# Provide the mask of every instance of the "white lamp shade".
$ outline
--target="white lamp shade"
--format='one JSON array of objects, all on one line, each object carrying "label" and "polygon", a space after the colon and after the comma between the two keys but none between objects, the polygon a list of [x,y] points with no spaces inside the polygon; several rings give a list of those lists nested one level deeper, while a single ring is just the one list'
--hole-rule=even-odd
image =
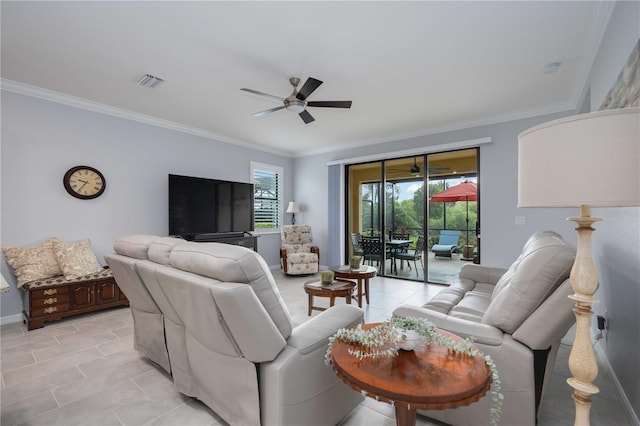
[{"label": "white lamp shade", "polygon": [[578,115],[549,122],[524,131],[519,135],[518,170],[518,207],[575,207],[583,205],[608,207],[640,205],[640,108],[626,108]]},{"label": "white lamp shade", "polygon": [[286,213],[297,213],[299,212],[299,208],[296,202],[292,201],[290,203],[289,201],[288,207],[286,211]]}]

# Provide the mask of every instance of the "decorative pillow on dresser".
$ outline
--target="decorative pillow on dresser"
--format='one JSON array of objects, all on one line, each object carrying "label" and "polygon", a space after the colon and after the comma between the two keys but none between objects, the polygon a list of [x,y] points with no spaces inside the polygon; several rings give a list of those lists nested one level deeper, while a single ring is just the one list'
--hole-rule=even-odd
[{"label": "decorative pillow on dresser", "polygon": [[99,271],[103,268],[99,263],[95,254],[91,247],[89,239],[85,239],[75,242],[65,242],[57,240],[53,243],[53,251],[63,275],[67,279],[73,279]]},{"label": "decorative pillow on dresser", "polygon": [[63,274],[54,253],[53,246],[58,240],[53,236],[38,246],[26,248],[16,247],[5,247],[2,249],[6,262],[13,268],[17,281],[17,285],[20,289],[25,283],[48,278]]}]

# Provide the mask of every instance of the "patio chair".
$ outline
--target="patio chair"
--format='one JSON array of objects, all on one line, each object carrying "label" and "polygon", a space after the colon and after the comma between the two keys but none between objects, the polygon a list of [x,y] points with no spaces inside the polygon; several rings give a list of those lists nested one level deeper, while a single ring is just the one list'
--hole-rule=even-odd
[{"label": "patio chair", "polygon": [[363,256],[364,253],[362,249],[362,235],[359,233],[351,233],[351,238],[353,253],[354,256]]},{"label": "patio chair", "polygon": [[362,244],[363,258],[365,262],[368,260],[370,265],[373,265],[374,260],[379,267],[380,262],[382,259],[382,243],[380,238],[376,237],[362,236]]},{"label": "patio chair", "polygon": [[408,251],[406,252],[399,252],[394,255],[395,259],[400,259],[402,263],[405,259],[410,269],[411,267],[409,262],[413,260],[416,273],[416,276],[418,276],[417,260],[421,261],[422,268],[424,268],[422,261],[422,253],[424,249],[424,237],[420,236],[417,241],[412,253]]},{"label": "patio chair", "polygon": [[442,230],[440,233],[440,237],[438,242],[436,245],[432,246],[431,251],[437,256],[447,257],[451,258],[453,253],[457,253],[460,234],[460,230]]}]

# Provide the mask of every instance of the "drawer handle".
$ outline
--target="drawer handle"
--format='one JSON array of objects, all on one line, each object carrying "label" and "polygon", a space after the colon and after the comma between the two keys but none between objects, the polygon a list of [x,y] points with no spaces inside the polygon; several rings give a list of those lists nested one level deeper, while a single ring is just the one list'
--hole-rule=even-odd
[{"label": "drawer handle", "polygon": [[44,303],[45,305],[50,304],[56,303],[57,302],[57,298],[51,298],[47,299],[44,299]]},{"label": "drawer handle", "polygon": [[44,309],[44,313],[48,314],[51,313],[52,313],[57,311],[57,307],[49,307]]},{"label": "drawer handle", "polygon": [[57,289],[46,289],[43,291],[43,295],[52,295],[57,294]]}]

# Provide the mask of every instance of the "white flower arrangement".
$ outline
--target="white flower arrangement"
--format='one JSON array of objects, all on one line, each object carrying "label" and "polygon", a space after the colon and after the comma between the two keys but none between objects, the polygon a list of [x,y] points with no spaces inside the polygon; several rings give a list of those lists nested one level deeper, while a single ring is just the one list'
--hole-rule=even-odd
[{"label": "white flower arrangement", "polygon": [[434,341],[452,352],[472,357],[479,355],[483,357],[484,361],[491,371],[493,388],[492,392],[493,406],[490,411],[490,425],[497,425],[501,414],[501,408],[504,397],[501,391],[501,384],[496,365],[490,356],[481,354],[474,346],[471,338],[456,340],[437,332],[434,324],[422,318],[393,316],[389,320],[382,323],[378,326],[363,330],[361,323],[355,328],[346,329],[342,328],[329,338],[329,343],[325,358],[325,364],[329,365],[331,361],[331,354],[334,342],[337,340],[358,345],[358,348],[349,348],[348,353],[360,360],[374,359],[384,357],[394,357],[398,355],[398,347],[407,342],[409,331],[413,331],[423,338],[422,345],[427,345]]}]

